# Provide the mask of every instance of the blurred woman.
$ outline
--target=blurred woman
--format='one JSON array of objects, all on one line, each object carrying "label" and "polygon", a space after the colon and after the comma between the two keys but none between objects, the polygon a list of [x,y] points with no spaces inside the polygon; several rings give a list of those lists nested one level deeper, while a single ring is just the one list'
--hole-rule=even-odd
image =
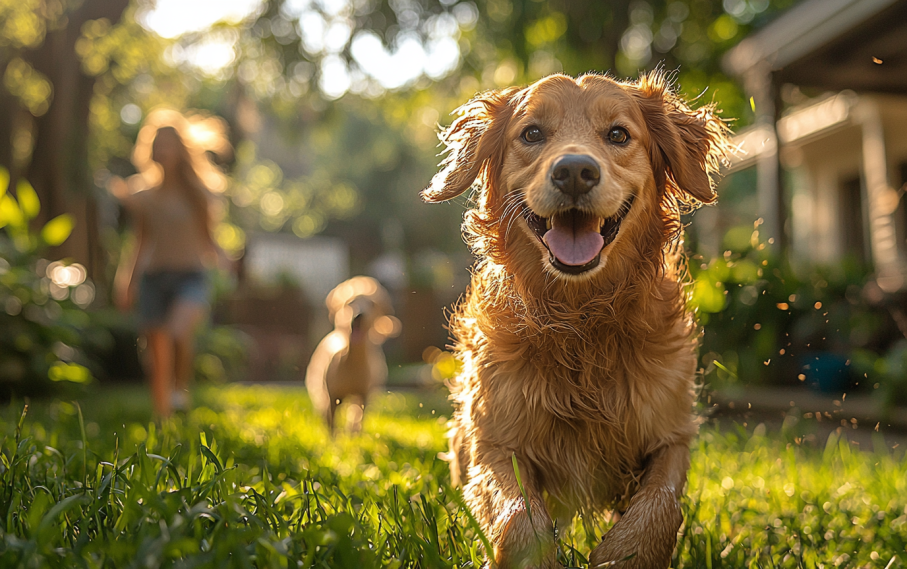
[{"label": "blurred woman", "polygon": [[205,151],[229,151],[222,122],[218,119],[187,118],[175,111],[160,109],[149,114],[140,132],[133,153],[133,162],[140,172],[127,182],[120,179],[111,184],[111,190],[121,201],[132,219],[135,241],[132,253],[123,255],[115,281],[115,302],[120,309],[128,310],[136,303],[141,332],[145,335],[149,353],[150,381],[154,412],[158,417],[167,418],[173,410],[187,410],[190,405],[189,383],[193,375],[196,332],[206,316],[210,301],[210,285],[206,272],[216,263],[219,251],[212,234],[212,191],[221,192],[226,184],[223,175],[207,158]]}]

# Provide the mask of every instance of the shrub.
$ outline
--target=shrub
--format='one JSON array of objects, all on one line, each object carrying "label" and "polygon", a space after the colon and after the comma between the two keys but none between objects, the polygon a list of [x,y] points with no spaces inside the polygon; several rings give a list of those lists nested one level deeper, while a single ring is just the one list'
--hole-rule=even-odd
[{"label": "shrub", "polygon": [[197,355],[195,362],[195,375],[200,381],[212,383],[221,383],[243,379],[243,374],[247,371],[249,351],[252,340],[248,335],[231,326],[219,325],[214,325],[203,330],[198,339]]},{"label": "shrub", "polygon": [[93,302],[95,290],[83,266],[63,260],[51,262],[43,257],[48,248],[62,244],[68,237],[74,224],[71,216],[64,214],[49,221],[38,231],[32,231],[30,224],[40,211],[40,203],[34,190],[25,180],[18,183],[15,197],[8,193],[9,175],[5,169],[0,168],[0,242],[0,396],[34,394],[55,389],[62,385],[84,385],[94,380],[83,348],[87,343],[105,341],[103,332],[92,327],[90,317],[83,309]]},{"label": "shrub", "polygon": [[[790,384],[809,382],[821,388],[838,389],[860,379],[851,369],[855,353],[881,353],[897,335],[887,311],[864,300],[862,290],[871,275],[854,262],[846,261],[835,267],[811,267],[804,271],[793,266],[788,260],[772,254],[760,238],[757,224],[753,227],[736,227],[726,233],[724,254],[707,260],[700,256],[691,259],[690,272],[694,278],[689,301],[704,328],[701,351],[702,365],[708,380],[714,386],[726,386],[737,383]],[[831,379],[839,379],[838,383],[826,383]]]}]

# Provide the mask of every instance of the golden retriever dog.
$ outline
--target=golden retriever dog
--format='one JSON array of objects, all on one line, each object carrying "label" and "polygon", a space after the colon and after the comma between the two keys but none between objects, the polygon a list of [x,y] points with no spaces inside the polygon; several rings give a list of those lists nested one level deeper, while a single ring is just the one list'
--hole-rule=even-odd
[{"label": "golden retriever dog", "polygon": [[[422,196],[427,202],[442,202],[476,187],[475,207],[465,213],[464,236],[478,258],[470,286],[449,323],[462,371],[451,385],[455,407],[449,439],[452,475],[494,548],[489,554],[498,568],[557,567],[554,521],[568,522],[577,513],[589,516],[615,510],[621,516],[590,554],[591,567],[663,568],[669,565],[682,519],[680,501],[689,464],[689,444],[699,430],[693,409],[698,329],[686,305],[680,212],[715,200],[712,178],[729,147],[726,127],[710,106],[694,111],[675,94],[664,74],[656,71],[633,82],[620,82],[602,75],[550,76],[529,86],[482,94],[458,110],[459,116],[440,136],[449,153]],[[515,472],[514,459],[528,499],[524,501]]]},{"label": "golden retriever dog", "polygon": [[349,420],[351,431],[358,432],[361,428],[361,422],[370,391],[384,385],[387,377],[387,366],[382,346],[386,339],[399,334],[400,322],[393,315],[389,294],[374,278],[359,275],[340,284],[327,295],[326,302],[330,318],[335,328],[318,345],[307,368],[306,385],[315,410],[323,417],[333,436],[336,410],[340,403],[350,402]]}]

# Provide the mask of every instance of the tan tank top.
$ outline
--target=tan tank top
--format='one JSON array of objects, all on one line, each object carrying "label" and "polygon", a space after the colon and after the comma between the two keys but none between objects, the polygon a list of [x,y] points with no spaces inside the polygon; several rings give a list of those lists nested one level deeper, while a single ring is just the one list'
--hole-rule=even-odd
[{"label": "tan tank top", "polygon": [[137,205],[143,224],[142,228],[146,242],[146,252],[142,261],[144,272],[152,272],[164,270],[199,270],[204,269],[211,250],[207,229],[201,225],[199,219],[187,197],[177,191],[163,190],[156,188],[140,192],[135,195]]}]

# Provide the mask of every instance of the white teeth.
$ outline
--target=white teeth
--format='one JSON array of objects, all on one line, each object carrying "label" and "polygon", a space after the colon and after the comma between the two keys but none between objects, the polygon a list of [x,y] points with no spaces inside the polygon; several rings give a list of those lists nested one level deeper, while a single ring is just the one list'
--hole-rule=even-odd
[{"label": "white teeth", "polygon": [[550,230],[552,226],[550,218],[545,218],[546,229],[549,230]]},{"label": "white teeth", "polygon": [[599,233],[600,232],[603,226],[605,221],[603,218],[599,218],[598,229]]}]

